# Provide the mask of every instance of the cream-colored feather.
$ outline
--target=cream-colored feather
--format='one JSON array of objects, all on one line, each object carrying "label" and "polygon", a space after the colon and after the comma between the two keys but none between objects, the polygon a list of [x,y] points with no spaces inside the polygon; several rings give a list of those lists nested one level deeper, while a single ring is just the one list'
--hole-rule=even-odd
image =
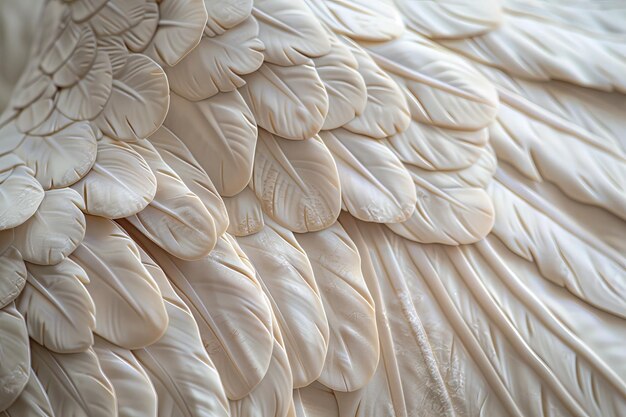
[{"label": "cream-colored feather", "polygon": [[312,13],[303,0],[255,0],[252,14],[259,23],[259,37],[265,46],[264,55],[267,62],[283,66],[289,66],[309,63],[307,59],[317,57],[327,54],[330,50],[330,43],[320,23]]},{"label": "cream-colored feather", "polygon": [[171,107],[164,125],[175,134],[187,147],[209,176],[222,196],[231,196],[237,194],[247,185],[252,174],[252,167],[257,137],[257,127],[251,112],[238,91],[221,93],[208,99],[197,102],[190,101],[171,93]]},{"label": "cream-colored feather", "polygon": [[238,399],[244,397],[257,386],[267,371],[269,365],[273,343],[271,325],[271,308],[252,270],[244,263],[235,249],[236,242],[226,234],[219,238],[216,247],[208,257],[194,261],[184,261],[172,257],[161,250],[140,234],[131,231],[132,235],[156,261],[166,274],[177,294],[190,309],[198,326],[203,344],[219,373],[228,399]]},{"label": "cream-colored feather", "polygon": [[81,210],[85,209],[84,202],[79,194],[70,188],[46,191],[44,198],[36,213],[24,223],[15,229],[15,237],[13,244],[20,252],[25,261],[41,265],[52,265],[60,262],[73,252],[83,239],[86,227],[84,214]]},{"label": "cream-colored feather", "polygon": [[108,417],[116,414],[116,402],[113,387],[102,371],[96,355],[92,348],[80,353],[64,354],[54,353],[31,341],[33,370],[36,374],[48,397],[55,415],[73,417]]},{"label": "cream-colored feather", "polygon": [[206,256],[214,247],[217,239],[215,222],[207,209],[200,199],[190,191],[174,170],[167,165],[152,144],[146,138],[130,145],[147,163],[155,176],[157,183],[157,190],[154,198],[145,209],[127,219],[131,224],[165,250],[177,257],[185,259],[196,259]]},{"label": "cream-colored feather", "polygon": [[254,17],[250,17],[243,22],[214,37],[204,36],[197,47],[192,50],[183,60],[173,67],[164,67],[172,91],[188,100],[197,101],[211,97],[220,92],[227,92],[232,91],[244,85],[245,80],[241,77],[257,70],[263,62],[263,54],[264,44],[258,39],[259,27]]},{"label": "cream-colored feather", "polygon": [[311,60],[306,60],[302,64],[290,66],[281,66],[268,63],[263,64],[256,72],[245,77],[246,83],[242,88],[241,92],[256,120],[257,125],[272,133],[287,139],[300,140],[312,137],[321,130],[328,112],[329,105],[328,96],[323,84]]},{"label": "cream-colored feather", "polygon": [[253,178],[250,185],[260,201],[264,211],[278,223],[295,232],[318,231],[333,224],[339,214],[341,197],[339,179],[336,166],[331,154],[319,137],[313,137],[300,142],[290,141],[276,136],[260,129],[255,159]]},{"label": "cream-colored feather", "polygon": [[114,219],[132,215],[144,209],[154,197],[156,190],[156,179],[145,160],[126,143],[105,137],[98,141],[98,149],[95,163],[89,173],[71,187],[80,193],[85,203],[85,213]]},{"label": "cream-colored feather", "polygon": [[116,410],[119,417],[131,417],[136,416],[157,417],[157,394],[146,372],[130,351],[119,347],[101,338],[96,336],[93,349],[97,356],[102,370],[113,388],[115,395]]},{"label": "cream-colored feather", "polygon": [[167,328],[168,319],[159,288],[141,263],[138,249],[132,239],[113,221],[93,216],[87,216],[87,232],[84,241],[72,255],[71,259],[81,266],[88,274],[89,282],[86,286],[94,302],[96,309],[96,324],[95,333],[120,346],[129,349],[140,348],[155,342],[161,337]]},{"label": "cream-colored feather", "polygon": [[8,408],[19,396],[29,380],[31,354],[28,344],[28,334],[25,321],[23,317],[18,311],[12,302],[0,310],[0,388],[0,411]]},{"label": "cream-colored feather", "polygon": [[246,187],[243,191],[232,197],[224,197],[224,203],[228,212],[229,222],[228,233],[234,236],[247,236],[258,232],[264,228],[264,220],[263,211],[259,201],[254,192],[250,187]]},{"label": "cream-colored feather", "polygon": [[94,303],[85,286],[89,281],[87,274],[78,264],[68,258],[55,265],[45,266],[27,264],[28,273],[26,285],[17,302],[17,307],[24,317],[28,328],[29,336],[39,344],[52,351],[63,353],[77,353],[87,350],[93,343],[93,336],[92,332],[96,326],[96,315]]},{"label": "cream-colored feather", "polygon": [[290,231],[280,226],[270,219],[265,219],[265,227],[255,234],[237,239],[239,244],[255,267],[261,285],[271,304],[278,325],[285,342],[284,347],[287,354],[293,380],[293,387],[299,388],[307,385],[317,379],[320,375],[328,347],[329,335],[329,328],[318,287],[313,276],[313,270],[305,252]]},{"label": "cream-colored feather", "polygon": [[24,416],[35,417],[53,417],[54,415],[51,405],[45,392],[34,371],[31,370],[28,381],[18,398],[5,410],[0,412],[0,417],[20,417]]},{"label": "cream-colored feather", "polygon": [[311,263],[330,329],[328,350],[322,371],[318,381],[334,390],[343,391],[353,391],[360,388],[367,383],[373,375],[377,365],[379,356],[379,345],[374,303],[364,280],[361,270],[361,260],[356,246],[338,222],[322,231],[297,235],[297,239]]}]

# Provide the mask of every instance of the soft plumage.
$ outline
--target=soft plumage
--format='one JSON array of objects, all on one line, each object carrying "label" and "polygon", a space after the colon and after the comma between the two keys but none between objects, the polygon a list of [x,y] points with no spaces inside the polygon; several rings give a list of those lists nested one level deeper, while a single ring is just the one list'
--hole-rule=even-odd
[{"label": "soft plumage", "polygon": [[[0,374],[0,417],[178,417],[239,416],[270,417],[557,416],[620,417],[626,409],[626,243],[626,141],[623,111],[626,105],[624,6],[616,2],[520,0],[459,1],[379,0],[47,0],[28,0],[33,7],[0,7],[0,110]],[[32,21],[35,10],[43,10],[38,26],[24,24],[25,41],[4,33],[19,20]]]}]

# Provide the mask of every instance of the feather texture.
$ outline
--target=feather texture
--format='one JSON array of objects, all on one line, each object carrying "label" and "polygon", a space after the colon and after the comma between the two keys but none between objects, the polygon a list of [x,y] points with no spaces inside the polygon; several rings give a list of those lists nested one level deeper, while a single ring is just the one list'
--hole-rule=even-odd
[{"label": "feather texture", "polygon": [[28,334],[25,322],[23,316],[19,313],[14,304],[11,303],[0,310],[0,388],[0,411],[8,408],[18,397],[28,382],[30,370],[29,363],[31,359],[30,351],[28,345]]},{"label": "feather texture", "polygon": [[39,344],[52,351],[63,353],[76,353],[84,351],[93,344],[93,337],[92,332],[95,328],[95,308],[94,303],[85,286],[89,281],[87,274],[79,265],[68,258],[55,265],[49,266],[43,266],[28,264],[28,274],[27,283],[17,303],[17,308],[25,318],[30,337]]},{"label": "feather texture", "polygon": [[208,99],[194,103],[172,93],[171,98],[171,107],[164,125],[175,134],[188,148],[209,176],[221,195],[231,196],[241,191],[248,183],[252,174],[252,167],[257,136],[257,129],[253,115],[238,91],[222,93]]},{"label": "feather texture", "polygon": [[270,219],[265,219],[265,227],[257,233],[250,236],[238,238],[238,242],[256,269],[262,287],[270,302],[284,341],[284,347],[287,354],[293,380],[293,387],[299,388],[307,385],[317,379],[321,373],[328,346],[329,329],[318,287],[313,276],[313,271],[306,254],[290,231],[278,225]]},{"label": "feather texture", "polygon": [[361,261],[357,248],[338,222],[323,231],[298,235],[297,239],[311,263],[330,329],[328,350],[322,371],[318,381],[334,390],[343,391],[353,391],[362,387],[373,375],[378,362],[379,346],[374,303],[364,280],[361,270]]},{"label": "feather texture", "polygon": [[20,252],[25,261],[42,265],[57,264],[73,252],[83,239],[85,232],[85,216],[81,210],[85,208],[81,196],[75,191],[69,188],[53,190],[47,191],[41,204],[34,215],[24,223],[15,229],[15,238],[13,243]]},{"label": "feather texture", "polygon": [[109,380],[105,376],[99,364],[97,356],[91,348],[82,353],[62,354],[54,353],[33,342],[31,344],[33,369],[41,383],[50,401],[54,414],[71,417],[102,417],[115,415],[116,409],[115,394]]},{"label": "feather texture", "polygon": [[290,141],[275,136],[260,129],[255,159],[253,179],[251,185],[261,203],[264,211],[277,222],[295,232],[316,231],[329,226],[336,220],[340,210],[340,186],[336,166],[330,153],[318,136],[300,142]]},{"label": "feather texture", "polygon": [[125,234],[123,230],[112,221],[94,216],[87,216],[87,232],[84,241],[72,255],[71,259],[81,266],[87,273],[90,281],[86,286],[94,302],[96,309],[96,324],[95,333],[115,344],[128,349],[139,348],[155,342],[162,336],[167,327],[167,315],[160,292],[154,281],[141,263],[138,249],[130,237]]}]

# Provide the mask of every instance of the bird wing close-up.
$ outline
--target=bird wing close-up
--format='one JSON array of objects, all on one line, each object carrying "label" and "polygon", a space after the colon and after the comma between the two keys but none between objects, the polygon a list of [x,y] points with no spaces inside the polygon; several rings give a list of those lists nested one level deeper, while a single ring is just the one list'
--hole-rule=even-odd
[{"label": "bird wing close-up", "polygon": [[1,0],[0,5],[0,417],[624,417],[626,411],[626,2],[615,0]]}]

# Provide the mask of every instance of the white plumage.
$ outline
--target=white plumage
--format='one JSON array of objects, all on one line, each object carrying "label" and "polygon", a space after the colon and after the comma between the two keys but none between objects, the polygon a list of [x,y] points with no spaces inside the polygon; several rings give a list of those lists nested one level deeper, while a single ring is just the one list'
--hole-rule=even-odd
[{"label": "white plumage", "polygon": [[615,2],[540,0],[437,1],[405,0],[29,0],[30,7],[0,7],[0,289],[0,417],[412,417],[416,416],[619,417],[626,414],[626,135],[626,58],[625,5]]}]

